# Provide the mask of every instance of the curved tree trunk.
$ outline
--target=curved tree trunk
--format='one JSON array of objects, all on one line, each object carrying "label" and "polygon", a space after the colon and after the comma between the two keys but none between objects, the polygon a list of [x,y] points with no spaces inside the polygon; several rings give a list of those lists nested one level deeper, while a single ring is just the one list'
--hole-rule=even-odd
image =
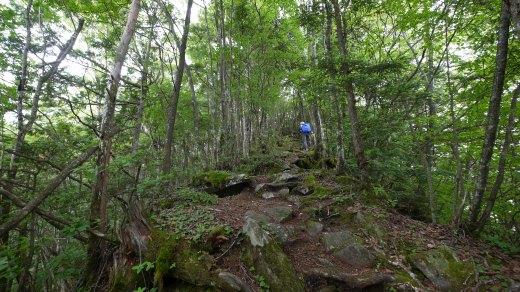
[{"label": "curved tree trunk", "polygon": [[[106,88],[105,101],[100,131],[100,149],[97,156],[96,165],[97,168],[90,209],[90,227],[99,231],[105,233],[107,229],[107,214],[108,194],[107,189],[108,185],[109,173],[110,157],[112,138],[118,131],[117,127],[114,124],[114,120],[116,101],[119,85],[121,78],[121,71],[135,30],[140,7],[140,0],[133,0],[128,14],[126,26],[120,40],[111,74]],[[85,275],[85,281],[83,284],[89,289],[96,289],[95,285],[99,275],[104,267],[103,263],[107,263],[106,250],[105,241],[90,233],[87,248],[88,260]]]}]

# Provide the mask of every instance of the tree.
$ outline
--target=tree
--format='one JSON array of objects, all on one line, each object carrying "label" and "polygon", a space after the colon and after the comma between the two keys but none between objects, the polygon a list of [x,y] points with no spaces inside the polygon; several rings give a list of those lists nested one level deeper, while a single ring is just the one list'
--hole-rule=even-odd
[{"label": "tree", "polygon": [[[102,233],[107,232],[107,216],[109,169],[111,154],[112,139],[120,130],[114,123],[114,117],[118,90],[121,77],[121,71],[135,30],[140,7],[139,0],[133,0],[129,9],[126,25],[121,37],[114,62],[107,85],[104,101],[105,101],[99,133],[100,149],[97,156],[96,165],[96,179],[93,188],[89,222],[92,229],[97,229]],[[107,251],[105,242],[102,238],[90,233],[88,245],[88,261],[85,274],[85,279],[84,286],[89,287],[96,284],[96,280],[103,267],[98,264],[107,260],[106,255]]]},{"label": "tree", "polygon": [[469,230],[476,231],[478,228],[477,222],[482,208],[482,202],[486,188],[489,174],[489,164],[492,156],[495,143],[498,125],[500,117],[500,107],[504,84],[507,61],[507,57],[509,37],[510,16],[505,3],[503,1],[501,10],[499,27],[498,32],[498,38],[492,94],[489,103],[485,135],[479,165],[477,180],[477,185],[475,191],[475,197],[471,209],[469,217]]}]

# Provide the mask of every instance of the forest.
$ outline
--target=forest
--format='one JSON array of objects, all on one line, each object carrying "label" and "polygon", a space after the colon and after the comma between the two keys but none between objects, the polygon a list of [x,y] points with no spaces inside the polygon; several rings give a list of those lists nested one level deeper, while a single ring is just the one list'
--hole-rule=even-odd
[{"label": "forest", "polygon": [[[502,257],[499,266],[513,265],[513,269],[499,268],[483,255],[470,257],[477,276],[466,277],[463,286],[439,284],[425,272],[408,259],[431,244],[409,248],[395,269],[385,262],[369,269],[403,270],[409,272],[414,290],[399,289],[396,273],[379,277],[386,291],[453,291],[472,286],[483,290],[520,288],[520,235],[520,137],[517,102],[520,91],[520,0],[364,0],[0,0],[0,291],[285,291],[260,267],[250,268],[261,259],[247,260],[249,218],[242,229],[242,204],[271,204],[299,191],[293,221],[304,215],[325,225],[323,240],[352,217],[371,254],[388,254],[391,225],[387,226],[388,237],[370,233],[374,226],[398,219],[419,230],[442,230],[442,236],[461,239],[455,246],[494,251]],[[184,277],[182,256],[189,247],[199,249],[198,253],[213,257],[211,271],[234,272],[240,287],[234,290],[216,280],[196,282]],[[341,277],[331,279],[296,264],[294,268],[302,284],[287,285],[296,291],[317,291],[318,283],[358,289],[381,283]],[[302,151],[299,127],[301,121],[311,124],[310,151]],[[223,189],[231,184],[231,176],[247,180],[247,187],[232,195]],[[295,260],[290,249],[302,240],[281,244],[293,264]],[[245,195],[262,192],[269,187],[269,195],[247,201]],[[202,254],[204,243],[218,244]]]}]

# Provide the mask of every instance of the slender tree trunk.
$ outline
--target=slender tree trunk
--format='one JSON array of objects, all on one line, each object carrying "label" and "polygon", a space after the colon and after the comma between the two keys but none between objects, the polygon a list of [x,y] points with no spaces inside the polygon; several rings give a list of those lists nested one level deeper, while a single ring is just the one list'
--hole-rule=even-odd
[{"label": "slender tree trunk", "polygon": [[517,39],[520,39],[520,0],[507,0],[503,2],[508,6],[508,7],[511,17],[514,22]]},{"label": "slender tree trunk", "polygon": [[520,85],[518,85],[513,94],[510,107],[510,111],[504,141],[501,152],[497,172],[498,173],[492,188],[488,199],[486,208],[483,213],[479,220],[476,228],[476,232],[480,232],[483,228],[490,216],[504,178],[504,175],[506,163],[506,159],[511,141],[515,123],[516,105],[518,97],[520,93]]},{"label": "slender tree trunk", "polygon": [[[174,84],[174,88],[172,93],[171,102],[169,107],[168,116],[167,139],[165,144],[164,157],[162,171],[164,175],[168,174],[171,170],[172,152],[173,138],[177,109],[184,69],[186,63],[185,56],[188,37],[192,3],[193,5],[193,0],[189,0],[188,3],[185,20],[183,33],[179,50],[179,62],[175,76]],[[165,5],[163,3],[162,7],[169,21],[171,33],[175,33],[173,19],[167,10]],[[164,191],[168,191],[166,187]]]},{"label": "slender tree trunk", "polygon": [[[368,173],[368,163],[365,156],[363,143],[359,127],[359,123],[357,115],[356,102],[353,83],[349,78],[344,84],[347,95],[348,103],[348,110],[352,134],[352,138],[354,147],[354,153],[364,188],[368,187],[369,182]],[[347,58],[348,56],[342,21],[340,8],[338,4],[338,0],[333,0],[334,12],[339,51],[342,58]],[[350,69],[347,61],[343,61],[341,65],[343,74],[348,76],[350,73]]]},{"label": "slender tree trunk", "polygon": [[489,165],[493,152],[500,115],[500,104],[503,91],[507,61],[510,18],[505,3],[502,3],[498,36],[496,59],[496,64],[493,83],[493,87],[488,109],[487,118],[486,129],[479,166],[477,178],[477,184],[475,192],[475,198],[471,207],[468,228],[472,232],[477,230],[477,221],[480,215],[483,197],[486,189],[489,171]]},{"label": "slender tree trunk", "polygon": [[[100,150],[97,157],[96,164],[96,178],[93,189],[90,212],[90,228],[97,229],[103,233],[107,230],[108,183],[109,175],[110,156],[111,149],[112,137],[119,131],[114,124],[114,120],[116,101],[119,85],[121,78],[121,72],[129,47],[132,38],[135,31],[139,9],[140,0],[132,0],[131,6],[128,15],[126,25],[120,40],[110,77],[106,88],[105,101],[100,129]],[[96,289],[95,285],[97,277],[102,271],[103,264],[108,260],[105,256],[105,242],[98,237],[91,234],[89,238],[87,250],[88,257],[85,275],[85,280],[84,284],[89,289]]]},{"label": "slender tree trunk", "polygon": [[453,155],[456,165],[456,174],[454,180],[454,185],[452,203],[452,225],[454,228],[458,228],[458,224],[457,213],[459,204],[459,200],[462,188],[462,163],[460,155],[458,133],[457,118],[455,114],[454,104],[455,106],[453,86],[451,81],[450,60],[449,44],[448,31],[449,27],[447,24],[445,27],[445,49],[447,69],[447,83],[450,99],[450,114],[452,126],[452,130],[453,136],[451,143],[451,147]]},{"label": "slender tree trunk", "polygon": [[195,135],[198,139],[200,139],[199,135],[200,135],[199,131],[200,131],[199,127],[200,123],[199,111],[198,104],[196,96],[196,93],[193,80],[191,73],[191,67],[187,65],[186,67],[186,71],[188,82],[189,82],[190,90],[191,103],[193,112],[193,121],[194,125]]}]

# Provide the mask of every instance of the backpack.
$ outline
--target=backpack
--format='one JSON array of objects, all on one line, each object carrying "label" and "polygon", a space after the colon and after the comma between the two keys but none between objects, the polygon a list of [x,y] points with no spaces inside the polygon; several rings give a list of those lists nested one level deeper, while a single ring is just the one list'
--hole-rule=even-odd
[{"label": "backpack", "polygon": [[301,132],[304,133],[309,133],[311,132],[311,128],[309,124],[307,123],[306,123],[302,125],[301,128]]}]

